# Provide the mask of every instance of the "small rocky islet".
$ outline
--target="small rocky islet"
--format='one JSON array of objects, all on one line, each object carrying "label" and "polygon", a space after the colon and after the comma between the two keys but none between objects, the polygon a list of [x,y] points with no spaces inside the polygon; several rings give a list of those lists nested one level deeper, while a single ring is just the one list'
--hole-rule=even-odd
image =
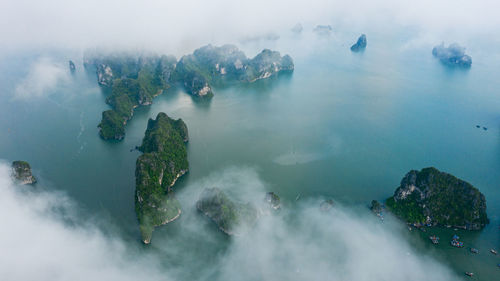
[{"label": "small rocky islet", "polygon": [[465,54],[465,48],[456,43],[450,44],[447,48],[443,43],[439,45],[434,47],[432,51],[433,56],[439,59],[442,64],[452,67],[470,68],[472,63],[472,58],[468,55]]},{"label": "small rocky islet", "polygon": [[367,41],[366,36],[365,34],[362,34],[358,39],[356,43],[351,46],[350,50],[353,52],[361,52],[365,50],[367,45]]},{"label": "small rocky islet", "polygon": [[106,140],[122,140],[125,135],[125,124],[132,118],[135,107],[150,105],[153,99],[175,84],[181,85],[190,95],[200,98],[209,98],[213,96],[212,87],[241,83],[252,83],[258,80],[265,79],[276,76],[282,73],[293,72],[294,66],[292,58],[287,55],[281,56],[279,52],[265,49],[253,58],[249,59],[235,45],[224,45],[219,47],[208,45],[195,50],[192,54],[183,56],[178,62],[174,56],[166,56],[144,55],[140,56],[124,55],[112,55],[86,54],[84,58],[84,67],[96,70],[98,84],[111,93],[105,101],[113,108],[103,112],[101,121],[98,126],[100,136]]},{"label": "small rocky islet", "polygon": [[75,63],[71,60],[69,60],[69,67],[70,71],[72,74],[75,73],[76,69],[76,67]]},{"label": "small rocky islet", "polygon": [[320,36],[329,36],[333,33],[333,29],[332,26],[328,25],[317,25],[313,30],[313,32]]},{"label": "small rocky islet", "polygon": [[221,189],[213,187],[215,188],[205,188],[202,192],[199,199],[196,204],[197,209],[214,222],[222,232],[228,235],[236,235],[241,234],[241,231],[247,226],[251,226],[257,221],[259,214],[257,208],[249,203],[242,203],[236,202],[228,197]]},{"label": "small rocky islet", "polygon": [[143,153],[136,161],[136,177],[135,210],[138,218],[142,241],[146,244],[150,243],[153,231],[155,227],[168,223],[178,218],[181,213],[181,205],[175,197],[172,188],[179,177],[185,174],[188,170],[187,152],[185,143],[188,142],[188,132],[186,124],[181,119],[175,120],[169,117],[164,113],[159,113],[155,119],[149,119],[142,145],[137,149]]},{"label": "small rocky islet", "polygon": [[[476,188],[469,183],[457,178],[450,174],[440,171],[433,167],[429,167],[419,171],[413,170],[407,173],[401,181],[400,185],[391,197],[387,199],[385,205],[389,211],[410,224],[418,226],[442,226],[458,228],[469,230],[479,230],[485,227],[489,222],[486,211],[486,201],[484,195]],[[375,212],[381,212],[381,204],[374,200],[372,203],[372,210]]]},{"label": "small rocky islet", "polygon": [[32,175],[31,167],[29,163],[25,161],[17,160],[18,161],[13,161],[11,166],[12,168],[12,177],[16,183],[26,185],[31,185],[36,183],[37,182],[36,178]]},{"label": "small rocky islet", "polygon": [[249,202],[243,203],[233,199],[222,190],[216,187],[211,188],[205,188],[200,195],[195,207],[203,214],[215,223],[222,232],[228,235],[241,235],[247,232],[257,221],[261,216],[270,215],[281,209],[280,198],[275,192],[266,192],[264,199],[264,205],[256,204]]}]

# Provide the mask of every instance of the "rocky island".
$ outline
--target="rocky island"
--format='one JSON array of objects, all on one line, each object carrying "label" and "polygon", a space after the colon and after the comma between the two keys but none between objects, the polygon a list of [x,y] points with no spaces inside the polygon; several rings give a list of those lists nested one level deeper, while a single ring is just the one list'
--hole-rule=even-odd
[{"label": "rocky island", "polygon": [[476,188],[470,184],[450,174],[438,170],[435,168],[425,168],[420,171],[413,170],[407,173],[396,190],[393,196],[386,200],[386,207],[397,216],[411,224],[420,225],[429,225],[448,226],[470,230],[479,230],[489,223],[486,212],[486,201],[484,195]]},{"label": "rocky island", "polygon": [[75,73],[76,69],[76,67],[73,61],[71,60],[69,60],[69,68],[71,73]]},{"label": "rocky island", "polygon": [[460,46],[456,43],[450,44],[449,47],[445,47],[444,43],[433,48],[432,53],[435,57],[439,59],[445,65],[454,67],[456,66],[466,68],[471,68],[472,60],[470,56],[465,54],[465,48]]},{"label": "rocky island", "polygon": [[212,87],[238,83],[251,83],[261,79],[265,79],[286,72],[292,72],[294,69],[293,59],[287,55],[281,56],[279,52],[265,49],[252,59],[248,59],[243,52],[233,45],[224,45],[219,47],[208,45],[195,50],[192,54],[181,57],[174,73],[175,80],[181,82],[188,93],[197,97],[209,97],[213,96]]},{"label": "rocky island", "polygon": [[281,73],[291,72],[295,69],[292,58],[287,55],[281,56],[279,52],[266,49],[250,60],[236,46],[228,45],[217,47],[208,45],[195,50],[192,54],[184,56],[178,61],[173,56],[156,56],[146,55],[142,56],[120,55],[103,56],[99,55],[86,55],[84,59],[84,65],[87,69],[94,68],[96,72],[98,84],[111,94],[105,99],[112,109],[103,112],[101,121],[98,126],[100,136],[106,140],[122,140],[125,135],[125,124],[133,117],[134,108],[151,104],[155,96],[159,95],[174,84],[181,84],[188,93],[195,97],[207,98],[213,96],[212,86],[224,86],[233,83],[249,83],[275,76]]},{"label": "rocky island", "polygon": [[155,120],[149,119],[142,145],[137,149],[144,153],[138,157],[136,164],[136,177],[135,210],[138,218],[142,239],[145,244],[150,243],[154,227],[168,223],[178,218],[181,213],[180,204],[175,197],[172,188],[179,177],[185,174],[188,170],[187,152],[185,144],[188,140],[188,133],[186,124],[181,119],[173,120],[164,113],[159,113]]},{"label": "rocky island", "polygon": [[244,204],[232,201],[223,191],[217,188],[205,188],[203,191],[196,205],[197,209],[213,221],[218,227],[222,231],[228,235],[236,235],[241,234],[241,231],[245,229],[246,226],[250,226],[254,224],[258,217],[258,212],[256,208],[249,203]]},{"label": "rocky island", "polygon": [[318,25],[312,30],[317,34],[323,36],[329,36],[333,32],[333,28],[329,25]]},{"label": "rocky island", "polygon": [[280,198],[276,193],[272,192],[267,192],[265,198],[265,200],[271,209],[276,210],[280,209],[281,205],[280,204]]},{"label": "rocky island", "polygon": [[367,45],[367,41],[366,36],[365,34],[362,34],[358,39],[356,43],[351,46],[350,50],[353,52],[359,52],[364,51]]},{"label": "rocky island", "polygon": [[376,214],[381,214],[383,210],[383,205],[379,202],[376,200],[372,200],[370,208],[371,211]]},{"label": "rocky island", "polygon": [[31,168],[29,163],[25,161],[21,161],[17,160],[19,161],[13,161],[12,164],[12,176],[15,181],[20,184],[26,185],[27,184],[34,184],[37,182],[35,177],[32,175]]},{"label": "rocky island", "polygon": [[154,97],[160,94],[165,90],[170,87],[170,75],[176,64],[176,58],[165,56],[142,56],[136,57],[125,55],[120,56],[112,56],[104,57],[98,56],[90,58],[86,58],[84,64],[87,68],[92,66],[96,69],[98,84],[111,91],[106,101],[113,109],[102,112],[102,120],[98,126],[100,135],[104,140],[120,140],[124,138],[125,134],[125,126],[128,120],[132,118],[134,109],[139,106],[150,105]]}]

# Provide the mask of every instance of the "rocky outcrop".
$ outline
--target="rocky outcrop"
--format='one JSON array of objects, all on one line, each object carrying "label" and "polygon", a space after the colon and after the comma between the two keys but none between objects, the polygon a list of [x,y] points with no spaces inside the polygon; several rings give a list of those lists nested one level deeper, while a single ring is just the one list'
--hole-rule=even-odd
[{"label": "rocky outcrop", "polygon": [[272,209],[276,210],[280,209],[280,198],[278,195],[273,192],[267,192],[265,197],[265,201],[267,202]]},{"label": "rocky outcrop", "polygon": [[180,59],[173,76],[175,80],[181,82],[188,93],[196,97],[201,97],[205,98],[213,96],[212,87],[238,83],[250,83],[261,79],[265,79],[283,72],[292,72],[294,69],[293,61],[290,56],[286,55],[282,57],[279,52],[268,50],[264,50],[252,59],[248,59],[243,52],[233,45],[225,45],[218,47],[208,45],[195,50],[192,54],[184,56]]},{"label": "rocky outcrop", "polygon": [[447,173],[441,172],[434,167],[422,169],[421,171],[412,170],[403,178],[400,185],[396,190],[393,196],[386,201],[386,206],[395,214],[411,224],[424,225],[432,225],[451,226],[471,230],[477,230],[482,228],[489,223],[486,212],[486,201],[484,195],[476,188],[470,184]]},{"label": "rocky outcrop", "polygon": [[26,185],[27,184],[34,184],[37,182],[35,177],[32,175],[31,168],[29,163],[25,161],[14,161],[12,164],[12,176],[17,183]]},{"label": "rocky outcrop", "polygon": [[470,56],[465,54],[465,48],[460,46],[456,43],[451,44],[446,48],[443,42],[442,44],[437,46],[433,48],[432,52],[433,56],[437,58],[444,64],[448,66],[456,67],[471,68],[472,60]]},{"label": "rocky outcrop", "polygon": [[74,73],[76,71],[76,67],[73,61],[71,60],[69,60],[69,68],[71,73]]},{"label": "rocky outcrop", "polygon": [[322,212],[326,212],[333,208],[334,204],[334,201],[332,199],[328,199],[324,201],[320,204],[320,209]]},{"label": "rocky outcrop", "polygon": [[351,51],[355,52],[359,52],[364,51],[367,45],[367,41],[366,36],[365,34],[362,34],[358,39],[356,43],[350,47]]},{"label": "rocky outcrop", "polygon": [[280,52],[274,51],[268,49],[264,49],[264,50],[251,60],[248,63],[245,80],[249,82],[254,82],[261,79],[265,79],[279,74],[285,72],[291,72],[294,70],[294,66],[292,58],[288,55],[281,57]]},{"label": "rocky outcrop", "polygon": [[383,211],[383,207],[381,203],[376,200],[372,200],[370,208],[371,211],[376,214],[381,214]]},{"label": "rocky outcrop", "polygon": [[329,25],[318,25],[312,30],[317,34],[323,36],[328,36],[332,34],[333,30],[333,28]]},{"label": "rocky outcrop", "polygon": [[188,171],[187,153],[185,143],[188,139],[187,134],[187,127],[182,119],[174,120],[169,117],[164,113],[158,113],[156,120],[150,119],[145,134],[142,145],[137,149],[144,153],[137,158],[136,167],[136,179],[135,208],[138,219],[143,242],[150,243],[152,234],[155,227],[168,223],[178,218],[181,213],[180,204],[175,197],[172,188],[178,179]]},{"label": "rocky outcrop", "polygon": [[256,222],[258,215],[257,209],[249,203],[244,204],[233,201],[221,190],[217,188],[205,188],[196,204],[197,209],[213,221],[217,225],[220,230],[229,235],[236,235],[241,234]]},{"label": "rocky outcrop", "polygon": [[98,127],[100,136],[106,140],[122,140],[125,136],[125,127],[128,121],[133,117],[134,109],[141,106],[151,105],[154,98],[162,93],[174,84],[179,84],[183,86],[187,93],[195,97],[208,98],[213,96],[212,86],[221,86],[233,83],[248,83],[278,75],[283,72],[292,72],[294,68],[293,61],[289,55],[281,56],[278,51],[264,50],[253,59],[248,59],[243,52],[233,45],[226,45],[219,47],[208,45],[195,50],[192,54],[184,56],[178,61],[172,56],[153,56],[111,55],[85,54],[84,59],[84,65],[86,69],[95,68],[98,84],[105,88],[107,93],[112,93],[105,99],[112,109],[103,112],[101,121]]},{"label": "rocky outcrop", "polygon": [[175,57],[169,56],[136,56],[126,55],[104,56],[95,55],[85,57],[84,64],[86,68],[94,66],[97,74],[98,82],[102,87],[111,89],[111,94],[107,97],[106,101],[111,107],[111,109],[103,112],[101,121],[98,126],[100,136],[106,140],[122,140],[125,136],[125,127],[128,121],[133,117],[134,109],[141,106],[147,106],[152,104],[154,98],[162,93],[170,87],[172,74],[175,70],[176,65],[176,61]]},{"label": "rocky outcrop", "polygon": [[98,63],[96,72],[97,76],[97,80],[99,84],[100,85],[106,87],[111,87],[113,80],[113,72],[110,66],[106,64],[99,64]]}]

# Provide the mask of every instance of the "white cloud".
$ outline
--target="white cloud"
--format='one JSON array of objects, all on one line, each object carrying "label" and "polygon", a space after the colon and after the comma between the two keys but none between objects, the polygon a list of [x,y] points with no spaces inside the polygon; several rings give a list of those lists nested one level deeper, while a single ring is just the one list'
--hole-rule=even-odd
[{"label": "white cloud", "polygon": [[51,58],[45,57],[41,57],[32,63],[26,76],[16,87],[14,97],[20,99],[28,99],[50,95],[55,88],[61,83],[67,81],[69,78],[69,68],[59,63],[54,62]]},{"label": "white cloud", "polygon": [[[431,271],[433,280],[445,281],[457,279],[456,275],[448,268],[431,257],[417,253],[409,244],[403,235],[406,229],[403,224],[390,218],[383,223],[367,210],[348,208],[337,203],[329,212],[320,212],[321,199],[302,199],[297,206],[291,206],[290,202],[282,201],[282,209],[278,214],[261,216],[255,228],[245,235],[232,237],[229,248],[217,265],[220,275],[220,280],[334,280],[366,281],[383,280],[428,280]],[[200,181],[186,187],[178,194],[185,209],[191,209],[186,205],[194,204],[195,196],[205,187],[218,187],[241,202],[252,202],[257,206],[262,206],[264,195],[270,186],[262,181],[255,170],[251,168],[236,168],[232,167],[216,173]],[[200,221],[188,219],[183,221],[183,231],[198,233],[200,240],[211,236],[194,225]],[[197,212],[185,216],[201,216]]]},{"label": "white cloud", "polygon": [[140,48],[152,48],[156,50],[167,50],[167,53],[183,54],[203,44],[235,42],[235,38],[246,38],[259,34],[287,31],[298,22],[309,24],[332,24],[335,30],[342,29],[352,29],[358,32],[379,27],[381,32],[387,32],[395,26],[414,26],[423,38],[427,38],[429,33],[434,33],[436,38],[451,37],[468,37],[480,35],[489,36],[491,41],[494,34],[498,35],[500,20],[496,13],[500,8],[500,2],[495,0],[439,0],[404,1],[396,0],[355,0],[351,1],[327,0],[290,1],[286,0],[261,0],[243,1],[221,0],[202,1],[192,0],[174,0],[170,1],[152,0],[139,1],[97,0],[52,0],[44,1],[20,0],[16,1],[0,0],[0,32],[2,39],[0,46],[4,49],[54,47],[84,48],[94,46],[130,46]]},{"label": "white cloud", "polygon": [[[78,219],[78,214],[72,211],[78,207],[63,194],[43,191],[40,186],[16,186],[11,181],[7,164],[1,163],[0,168],[0,219],[2,226],[0,233],[0,276],[3,281],[32,280],[42,281],[77,280],[171,280],[193,279],[193,272],[199,280],[347,280],[356,281],[397,280],[427,280],[431,271],[433,280],[443,281],[456,280],[456,276],[446,267],[429,256],[424,256],[414,251],[401,234],[401,225],[387,221],[383,224],[367,211],[355,212],[340,205],[326,213],[319,211],[319,200],[304,200],[297,206],[289,206],[284,201],[280,214],[262,216],[255,227],[246,235],[231,237],[227,248],[222,253],[202,253],[215,259],[209,270],[202,268],[204,261],[185,239],[193,239],[203,243],[214,243],[213,235],[222,235],[213,227],[205,227],[211,222],[192,207],[201,188],[217,186],[243,201],[262,203],[266,185],[258,176],[255,170],[247,168],[233,168],[220,172],[184,188],[178,195],[183,205],[184,218],[179,221],[181,234],[161,238],[162,232],[156,231],[152,247],[139,251],[116,235],[105,235],[93,221]],[[177,260],[164,270],[158,265],[166,261],[160,250]]]},{"label": "white cloud", "polygon": [[[72,210],[76,207],[72,201],[62,194],[37,191],[40,187],[14,185],[9,177],[10,169],[6,164],[0,163],[0,170],[0,221],[2,221],[2,231],[0,231],[0,279],[4,281],[35,280],[39,281],[76,280],[86,281],[91,280],[142,280],[147,272],[147,280],[167,280],[165,273],[161,274],[156,268],[157,262],[143,255],[139,257],[131,252],[120,239],[105,235],[91,221],[83,222],[79,221]],[[73,224],[64,223],[70,220]]]}]

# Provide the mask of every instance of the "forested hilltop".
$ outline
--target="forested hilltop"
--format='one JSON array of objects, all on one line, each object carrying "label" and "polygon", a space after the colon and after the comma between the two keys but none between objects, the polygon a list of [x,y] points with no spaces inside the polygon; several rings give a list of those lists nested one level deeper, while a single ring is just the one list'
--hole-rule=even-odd
[{"label": "forested hilltop", "polygon": [[425,168],[420,171],[413,170],[407,173],[396,190],[393,196],[386,200],[386,206],[396,215],[407,221],[409,223],[419,225],[433,225],[450,226],[462,228],[470,230],[479,230],[489,223],[486,212],[486,201],[484,195],[476,188],[470,184],[450,174],[438,170],[435,168]]},{"label": "forested hilltop", "polygon": [[98,84],[110,92],[105,102],[112,107],[102,113],[102,120],[98,126],[100,135],[104,140],[122,140],[125,136],[125,125],[132,117],[136,107],[152,104],[154,97],[159,95],[175,84],[179,84],[192,96],[200,98],[209,98],[213,96],[213,86],[220,86],[237,83],[251,83],[261,79],[266,79],[284,72],[293,72],[294,66],[292,58],[287,55],[281,56],[279,52],[265,49],[252,59],[247,58],[243,52],[233,45],[224,45],[220,47],[208,45],[195,50],[192,54],[184,56],[178,61],[172,56],[143,55],[137,56],[125,54],[115,55],[86,54],[84,58],[84,66],[88,69],[96,71]]},{"label": "forested hilltop", "polygon": [[143,242],[147,244],[150,243],[152,234],[154,227],[171,222],[179,217],[181,213],[180,204],[175,197],[172,188],[179,177],[185,174],[188,170],[187,152],[185,144],[188,140],[188,133],[186,124],[180,119],[176,120],[172,119],[162,112],[157,115],[156,120],[149,119],[142,145],[138,148],[143,154],[138,157],[136,164],[136,181],[135,208],[138,219]]}]

